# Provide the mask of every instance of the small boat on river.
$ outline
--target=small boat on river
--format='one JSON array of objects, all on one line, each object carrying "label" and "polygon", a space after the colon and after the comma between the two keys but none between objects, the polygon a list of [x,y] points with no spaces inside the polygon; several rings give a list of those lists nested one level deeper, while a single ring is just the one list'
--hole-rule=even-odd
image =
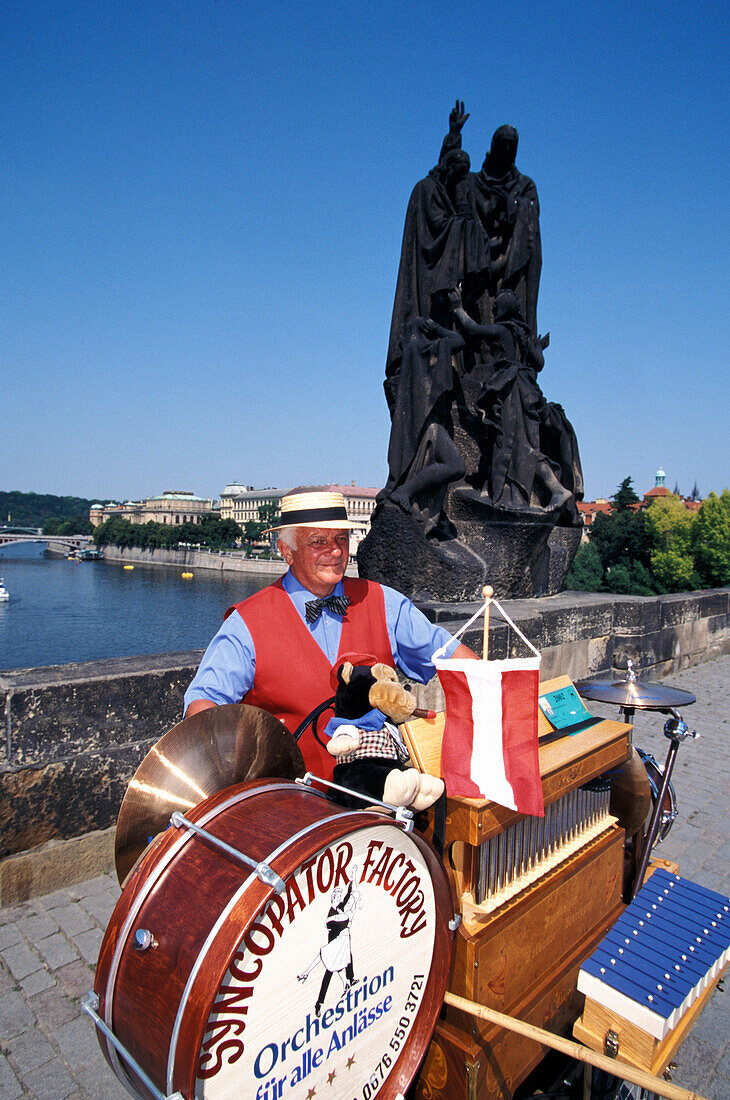
[{"label": "small boat on river", "polygon": [[0,602],[4,602],[9,601],[10,597],[8,592],[4,585],[2,577],[0,578]]}]

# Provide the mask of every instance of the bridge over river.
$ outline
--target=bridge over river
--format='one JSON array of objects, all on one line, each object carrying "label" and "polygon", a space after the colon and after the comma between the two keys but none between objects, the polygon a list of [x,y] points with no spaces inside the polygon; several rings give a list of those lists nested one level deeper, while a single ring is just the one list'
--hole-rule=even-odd
[{"label": "bridge over river", "polygon": [[44,543],[48,547],[53,543],[53,548],[65,552],[84,549],[92,542],[90,535],[44,535],[41,529],[37,528],[7,527],[0,527],[0,550],[5,546],[26,543]]}]

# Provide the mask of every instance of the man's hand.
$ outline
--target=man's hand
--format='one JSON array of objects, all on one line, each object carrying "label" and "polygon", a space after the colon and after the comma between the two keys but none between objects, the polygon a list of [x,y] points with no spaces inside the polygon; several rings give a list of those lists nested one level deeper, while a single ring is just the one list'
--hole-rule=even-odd
[{"label": "man's hand", "polygon": [[452,134],[459,134],[468,118],[470,113],[464,113],[464,102],[457,99],[454,107],[450,113],[449,118],[449,129]]},{"label": "man's hand", "polygon": [[184,717],[187,718],[191,717],[195,714],[207,709],[214,707],[218,705],[207,699],[198,699],[191,702],[186,711]]}]

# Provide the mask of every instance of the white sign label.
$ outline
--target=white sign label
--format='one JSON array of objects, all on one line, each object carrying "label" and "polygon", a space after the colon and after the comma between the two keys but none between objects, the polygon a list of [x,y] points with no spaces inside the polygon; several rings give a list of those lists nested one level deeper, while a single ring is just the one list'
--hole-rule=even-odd
[{"label": "white sign label", "polygon": [[257,1100],[308,1100],[341,1097],[369,1100],[376,1096],[408,1039],[426,988],[434,948],[435,902],[432,881],[420,850],[403,830],[388,824],[360,830],[315,852],[287,879],[285,895],[275,895],[245,933],[216,997],[198,1058],[196,1096],[200,1100],[226,1100],[245,1096]]}]

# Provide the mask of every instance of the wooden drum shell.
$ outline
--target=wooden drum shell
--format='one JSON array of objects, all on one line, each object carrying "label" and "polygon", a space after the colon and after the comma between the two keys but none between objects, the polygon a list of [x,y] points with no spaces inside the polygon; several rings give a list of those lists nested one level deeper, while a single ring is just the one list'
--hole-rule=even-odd
[{"label": "wooden drum shell", "polygon": [[[164,1095],[179,1091],[187,1099],[195,1096],[197,1062],[212,1006],[243,936],[274,895],[273,888],[260,880],[246,865],[190,831],[171,827],[151,845],[130,875],[108,926],[99,957],[95,986],[102,1019]],[[265,861],[285,882],[314,852],[364,830],[393,824],[392,819],[373,811],[345,811],[310,787],[285,781],[257,780],[224,790],[187,812],[188,819],[257,862]],[[436,917],[431,972],[409,1036],[377,1092],[378,1097],[394,1097],[408,1087],[424,1054],[441,1006],[449,969],[454,934],[447,928],[454,912],[444,868],[429,845],[418,834],[408,834],[427,865],[433,886]],[[118,1076],[146,1098],[152,1095],[100,1034],[103,1053]],[[148,929],[156,945],[140,953],[132,944],[136,930]]]}]

